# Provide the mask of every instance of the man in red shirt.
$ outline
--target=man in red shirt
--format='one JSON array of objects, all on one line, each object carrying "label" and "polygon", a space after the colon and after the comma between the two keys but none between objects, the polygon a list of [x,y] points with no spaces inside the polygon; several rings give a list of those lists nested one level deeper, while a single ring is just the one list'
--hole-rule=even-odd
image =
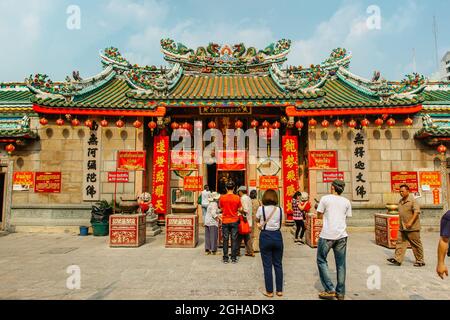
[{"label": "man in red shirt", "polygon": [[219,206],[222,210],[222,224],[223,246],[223,263],[229,263],[228,250],[228,242],[231,234],[231,259],[232,263],[237,263],[238,244],[238,232],[239,218],[238,213],[242,210],[241,205],[240,197],[234,194],[235,185],[233,181],[229,181],[226,185],[227,193],[220,198],[219,202]]}]

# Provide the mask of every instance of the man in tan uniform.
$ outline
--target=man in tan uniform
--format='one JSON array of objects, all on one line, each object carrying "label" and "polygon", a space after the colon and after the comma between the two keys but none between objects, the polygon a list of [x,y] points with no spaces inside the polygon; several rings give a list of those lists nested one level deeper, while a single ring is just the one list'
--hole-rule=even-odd
[{"label": "man in tan uniform", "polygon": [[416,261],[413,265],[417,267],[425,266],[423,252],[423,248],[420,236],[420,208],[418,204],[412,196],[410,196],[409,187],[405,184],[400,186],[400,194],[402,198],[399,202],[399,218],[400,226],[396,246],[394,258],[387,259],[389,262],[395,265],[400,266],[403,261],[408,245],[410,242]]}]

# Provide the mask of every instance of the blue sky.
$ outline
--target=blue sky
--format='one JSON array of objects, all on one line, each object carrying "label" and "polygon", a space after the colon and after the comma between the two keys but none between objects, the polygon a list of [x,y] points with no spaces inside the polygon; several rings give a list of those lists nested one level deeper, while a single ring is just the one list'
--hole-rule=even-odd
[{"label": "blue sky", "polygon": [[[164,64],[158,41],[163,37],[169,37],[190,47],[195,47],[213,42],[234,44],[240,42],[261,48],[281,38],[291,39],[293,44],[288,63],[292,65],[305,65],[322,62],[335,47],[345,47],[353,53],[351,71],[361,76],[370,78],[374,70],[380,70],[384,78],[396,80],[413,71],[413,49],[415,49],[417,71],[429,77],[436,72],[434,41],[432,30],[432,16],[436,15],[438,26],[438,42],[439,60],[450,47],[450,0],[427,1],[411,0],[383,1],[379,0],[363,1],[338,0],[334,1],[236,0],[219,1],[207,0],[181,0],[175,1],[151,0],[147,1],[131,0],[66,1],[56,0],[0,0],[0,81],[21,81],[32,73],[46,73],[54,80],[62,80],[74,70],[79,70],[82,77],[87,77],[102,71],[97,51],[108,46],[116,46],[131,63],[157,65]],[[81,29],[72,31],[65,26],[69,16],[66,12],[69,5],[78,5],[81,11]],[[381,15],[381,29],[369,29],[366,22],[370,15],[366,9],[371,5],[379,6]]]}]

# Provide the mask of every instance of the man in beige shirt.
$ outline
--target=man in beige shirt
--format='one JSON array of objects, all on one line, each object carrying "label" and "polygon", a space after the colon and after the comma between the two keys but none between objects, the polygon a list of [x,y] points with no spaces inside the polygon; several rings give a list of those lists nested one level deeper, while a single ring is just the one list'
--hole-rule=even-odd
[{"label": "man in beige shirt", "polygon": [[400,266],[403,261],[408,245],[408,241],[411,245],[416,261],[413,266],[420,267],[425,266],[422,243],[420,237],[420,207],[413,197],[410,194],[409,188],[406,184],[400,185],[400,192],[401,198],[399,202],[399,218],[400,226],[396,246],[394,258],[387,259],[389,262],[395,265]]}]

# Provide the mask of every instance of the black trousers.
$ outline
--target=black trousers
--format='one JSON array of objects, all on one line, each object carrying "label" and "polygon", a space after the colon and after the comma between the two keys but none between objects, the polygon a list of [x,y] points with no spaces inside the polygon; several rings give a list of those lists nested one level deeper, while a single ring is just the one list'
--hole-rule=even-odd
[{"label": "black trousers", "polygon": [[305,225],[304,220],[294,220],[296,224],[295,240],[296,239],[298,239],[298,235],[301,229],[300,239],[303,239],[304,234],[306,230],[306,229]]}]

